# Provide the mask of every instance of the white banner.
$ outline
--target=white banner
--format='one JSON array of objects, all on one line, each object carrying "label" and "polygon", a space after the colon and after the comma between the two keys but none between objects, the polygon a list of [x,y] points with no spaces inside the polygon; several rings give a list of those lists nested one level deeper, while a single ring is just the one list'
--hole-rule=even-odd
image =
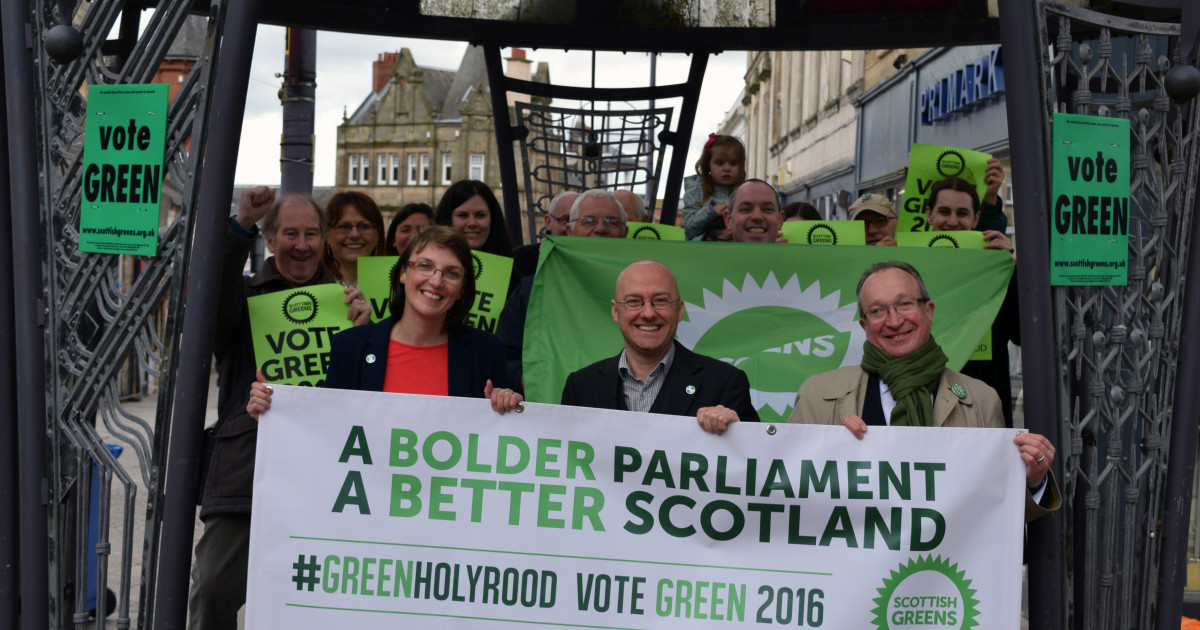
[{"label": "white banner", "polygon": [[247,628],[484,628],[522,626],[625,629],[771,625],[819,628],[1015,628],[1019,626],[1024,467],[1008,429],[872,428],[861,443],[842,427],[743,423],[716,437],[700,430],[693,419],[526,403],[524,413],[494,414],[486,400],[390,394],[276,386],[272,409],[260,421],[246,618]]}]

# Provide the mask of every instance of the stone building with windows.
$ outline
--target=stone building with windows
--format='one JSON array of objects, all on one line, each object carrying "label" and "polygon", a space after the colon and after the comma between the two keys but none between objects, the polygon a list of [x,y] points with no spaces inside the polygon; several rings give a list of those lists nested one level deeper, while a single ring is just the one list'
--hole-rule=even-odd
[{"label": "stone building with windows", "polygon": [[725,124],[726,132],[742,137],[747,147],[747,175],[769,181],[777,187],[787,202],[806,201],[814,204],[828,219],[844,218],[844,212],[857,194],[861,178],[856,171],[857,149],[861,145],[860,100],[875,86],[888,80],[922,51],[918,50],[889,49],[858,51],[764,51],[747,53],[747,70],[739,107],[730,111]]},{"label": "stone building with windows", "polygon": [[[491,99],[482,48],[469,45],[457,70],[446,70],[419,66],[407,47],[395,53],[381,53],[373,64],[371,91],[353,113],[346,114],[337,131],[337,189],[362,191],[372,196],[387,215],[411,202],[423,202],[435,206],[450,183],[463,179],[484,180],[502,201],[500,174]],[[549,83],[549,66],[544,62],[538,64],[535,72],[523,49],[514,48],[507,60],[506,75],[512,78]],[[510,113],[516,101],[530,99],[527,95],[509,94]]]},{"label": "stone building with windows", "polygon": [[867,53],[863,51],[760,51],[748,53],[746,83],[742,96],[748,176],[761,178],[775,185],[787,201],[810,201],[828,217],[836,218],[836,208],[843,207],[854,183],[855,110],[854,101],[862,92]]}]

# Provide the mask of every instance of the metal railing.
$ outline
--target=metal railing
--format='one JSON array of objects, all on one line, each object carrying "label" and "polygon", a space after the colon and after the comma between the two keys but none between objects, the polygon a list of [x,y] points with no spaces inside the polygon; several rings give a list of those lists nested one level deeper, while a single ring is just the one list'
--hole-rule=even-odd
[{"label": "metal railing", "polygon": [[[529,233],[537,233],[532,219],[547,212],[550,200],[559,193],[570,190],[581,191],[591,188],[647,190],[657,191],[665,152],[658,138],[658,133],[670,129],[673,108],[660,108],[640,110],[598,110],[594,108],[565,108],[519,102],[516,107],[517,127],[522,130],[520,141],[527,206],[531,223]],[[650,208],[654,208],[655,199],[650,198]]]}]

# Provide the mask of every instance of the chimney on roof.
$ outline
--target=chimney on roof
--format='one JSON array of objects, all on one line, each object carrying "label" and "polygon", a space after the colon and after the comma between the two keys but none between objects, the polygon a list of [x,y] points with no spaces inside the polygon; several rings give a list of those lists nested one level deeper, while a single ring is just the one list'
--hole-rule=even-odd
[{"label": "chimney on roof", "polygon": [[[528,60],[524,49],[512,47],[510,57],[506,58],[507,63],[505,76],[511,79],[530,81],[532,61]],[[507,97],[508,106],[513,107],[515,102],[523,102],[528,103],[530,99],[528,95],[517,92],[509,91]]]},{"label": "chimney on roof", "polygon": [[391,70],[398,57],[398,53],[392,52],[385,53],[380,53],[377,60],[373,64],[373,70],[372,91],[378,91],[389,83]]}]

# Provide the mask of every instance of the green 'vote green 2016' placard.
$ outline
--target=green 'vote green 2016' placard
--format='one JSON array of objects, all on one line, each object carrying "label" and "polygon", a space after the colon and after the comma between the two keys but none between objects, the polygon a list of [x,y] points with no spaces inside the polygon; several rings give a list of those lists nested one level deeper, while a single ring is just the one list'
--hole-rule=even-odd
[{"label": "green 'vote green 2016' placard", "polygon": [[247,299],[256,363],[269,383],[320,387],[329,363],[331,336],[352,326],[349,320],[344,287],[332,283],[304,287],[254,296]]},{"label": "green 'vote green 2016' placard", "polygon": [[865,230],[863,221],[787,221],[782,225],[781,232],[787,239],[787,243],[810,245],[865,245]]},{"label": "green 'vote green 2016' placard", "polygon": [[631,221],[627,223],[627,238],[632,239],[664,240],[675,241],[681,241],[686,240],[684,230],[678,226]]},{"label": "green 'vote green 2016' placard", "polygon": [[985,197],[987,186],[984,180],[989,154],[964,149],[916,143],[912,145],[903,201],[898,218],[897,232],[925,232],[930,230],[926,217],[925,206],[931,187],[937,182],[950,177],[958,177],[974,184],[981,200]]},{"label": "green 'vote green 2016' placard", "polygon": [[[467,318],[467,324],[477,329],[495,333],[499,317],[505,304],[512,271],[513,259],[472,249],[473,264],[476,272],[476,293],[472,308]],[[397,256],[361,257],[358,262],[359,287],[370,305],[372,322],[377,322],[389,316],[390,276],[392,269],[399,260]]]},{"label": "green 'vote green 2016' placard", "polygon": [[1130,127],[1127,119],[1067,114],[1053,114],[1052,157],[1051,258],[1050,283],[1057,286],[1121,286],[1127,284],[1128,232],[1130,180]]},{"label": "green 'vote green 2016' placard", "polygon": [[164,170],[167,105],[167,86],[163,84],[123,84],[119,85],[94,85],[89,88],[85,134],[83,176],[80,221],[79,250],[84,252],[154,256],[157,252],[161,184]]},{"label": "green 'vote green 2016' placard", "polygon": [[984,249],[983,233],[973,230],[963,230],[961,231],[946,231],[913,233],[909,232],[897,233],[896,237],[897,245],[903,247],[915,247],[979,249]]}]

